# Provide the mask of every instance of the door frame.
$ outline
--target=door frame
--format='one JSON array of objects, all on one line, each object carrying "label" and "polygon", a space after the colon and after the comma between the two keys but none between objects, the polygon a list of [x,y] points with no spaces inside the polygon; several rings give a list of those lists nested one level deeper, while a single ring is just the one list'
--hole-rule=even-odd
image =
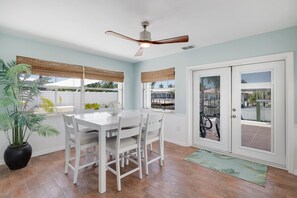
[{"label": "door frame", "polygon": [[[285,122],[286,130],[286,163],[285,167],[280,166],[272,163],[269,163],[258,160],[252,159],[254,161],[268,164],[268,165],[288,170],[288,172],[297,175],[296,171],[294,170],[295,152],[295,143],[296,139],[295,135],[294,104],[294,52],[288,52],[286,53],[282,53],[263,56],[254,57],[234,60],[200,65],[190,66],[186,68],[186,77],[187,81],[186,92],[186,114],[188,137],[188,145],[193,146],[193,110],[193,73],[195,70],[199,70],[215,68],[221,68],[226,67],[235,66],[265,62],[279,61],[281,60],[285,61],[285,70],[286,100],[285,98],[286,106],[286,124]],[[225,153],[233,156],[239,156],[232,153]],[[243,157],[242,155],[238,157]]]}]

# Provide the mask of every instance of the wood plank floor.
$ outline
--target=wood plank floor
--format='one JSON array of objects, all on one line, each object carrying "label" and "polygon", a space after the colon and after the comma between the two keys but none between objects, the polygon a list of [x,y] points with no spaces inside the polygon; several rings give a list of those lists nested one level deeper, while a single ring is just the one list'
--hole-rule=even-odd
[{"label": "wood plank floor", "polygon": [[64,168],[64,152],[60,151],[42,156],[32,158],[28,167],[17,171],[9,171],[6,166],[0,166],[0,197],[28,197],[32,198],[53,197],[134,197],[172,197],[179,197],[183,198],[194,197],[251,197],[255,198],[276,197],[297,197],[297,177],[287,173],[287,171],[269,167],[267,185],[263,187],[217,172],[183,160],[188,155],[198,149],[194,148],[186,148],[169,143],[165,143],[165,167],[160,167],[157,162],[150,166],[150,176],[145,176],[141,181],[137,177],[137,173],[127,177],[122,180],[122,192],[116,192],[116,177],[108,171],[107,176],[107,192],[103,195],[98,195],[97,174],[97,168],[90,167],[80,171],[77,185],[72,185],[72,171],[67,175],[63,174]]}]

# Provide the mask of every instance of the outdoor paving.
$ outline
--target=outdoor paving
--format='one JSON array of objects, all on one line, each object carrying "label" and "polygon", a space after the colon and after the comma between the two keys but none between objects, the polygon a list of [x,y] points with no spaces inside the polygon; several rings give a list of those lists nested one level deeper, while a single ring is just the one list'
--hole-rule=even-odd
[{"label": "outdoor paving", "polygon": [[[242,124],[242,130],[241,128],[242,134],[242,139],[241,137],[242,146],[266,151],[271,151],[271,128],[266,126],[255,126],[246,124]],[[218,138],[214,123],[213,121],[213,127],[209,130],[207,130],[207,134],[205,138],[213,140],[218,141]]]}]

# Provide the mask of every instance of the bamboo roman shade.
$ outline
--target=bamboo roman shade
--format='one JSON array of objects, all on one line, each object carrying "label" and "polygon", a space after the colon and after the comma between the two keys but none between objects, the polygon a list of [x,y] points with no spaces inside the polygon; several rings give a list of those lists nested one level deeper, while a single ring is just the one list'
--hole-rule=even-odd
[{"label": "bamboo roman shade", "polygon": [[124,80],[124,73],[122,72],[111,71],[99,69],[91,67],[85,67],[85,71],[84,69],[85,74],[85,78],[88,79],[98,79],[106,81],[117,82],[123,82]]},{"label": "bamboo roman shade", "polygon": [[82,66],[69,64],[55,62],[42,60],[31,58],[19,56],[18,55],[16,59],[17,64],[21,63],[31,65],[31,68],[32,74],[36,74],[44,76],[56,76],[60,77],[77,78],[83,78],[83,68]]},{"label": "bamboo roman shade", "polygon": [[144,72],[141,73],[141,82],[143,83],[152,82],[168,80],[174,80],[175,78],[175,68],[171,68],[167,69],[161,70],[156,71]]},{"label": "bamboo roman shade", "polygon": [[122,72],[111,71],[99,69],[77,65],[62,63],[55,62],[42,60],[26,57],[21,56],[17,56],[16,59],[17,64],[21,63],[31,65],[32,74],[42,75],[43,76],[53,76],[73,78],[77,78],[84,79],[82,78],[91,79],[108,81],[117,82],[123,82],[124,80],[124,73]]}]

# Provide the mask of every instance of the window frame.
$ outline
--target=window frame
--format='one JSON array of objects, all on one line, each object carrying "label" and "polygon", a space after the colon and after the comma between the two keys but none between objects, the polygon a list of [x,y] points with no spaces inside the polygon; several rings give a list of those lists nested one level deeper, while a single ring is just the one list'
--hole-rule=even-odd
[{"label": "window frame", "polygon": [[[116,88],[86,88],[84,84],[84,79],[80,79],[80,84],[82,85],[78,88],[79,87],[74,87],[72,88],[68,86],[63,87],[63,86],[53,88],[49,88],[45,91],[54,91],[54,101],[53,99],[54,107],[54,112],[49,112],[43,113],[41,114],[49,115],[53,115],[63,113],[75,112],[75,107],[73,103],[74,109],[74,111],[57,112],[58,100],[58,89],[73,89],[77,92],[80,92],[80,101],[79,110],[81,110],[85,109],[85,94],[86,90],[92,90],[113,91],[117,91],[117,101],[121,104],[121,108],[125,107],[124,106],[124,82],[113,82],[118,84],[118,87]],[[49,76],[54,78],[59,77],[57,76]],[[44,77],[44,76],[40,75],[32,74],[34,75]],[[65,78],[70,79],[72,78],[69,78],[65,77]],[[49,77],[47,76],[45,76],[45,77]],[[104,80],[99,80],[102,81]]]},{"label": "window frame", "polygon": [[[152,82],[144,82],[146,83],[141,83],[142,93],[142,105],[141,105],[143,109],[148,109],[159,112],[175,112],[175,108],[176,103],[175,100],[175,96],[174,99],[174,109],[168,109],[152,108],[151,105],[151,98],[152,90],[157,91],[163,91],[169,90],[167,91],[173,90],[175,93],[175,86],[170,88],[156,88],[152,89],[151,86]],[[155,81],[158,82],[163,82],[161,81]],[[174,81],[175,83],[175,78]]]}]

